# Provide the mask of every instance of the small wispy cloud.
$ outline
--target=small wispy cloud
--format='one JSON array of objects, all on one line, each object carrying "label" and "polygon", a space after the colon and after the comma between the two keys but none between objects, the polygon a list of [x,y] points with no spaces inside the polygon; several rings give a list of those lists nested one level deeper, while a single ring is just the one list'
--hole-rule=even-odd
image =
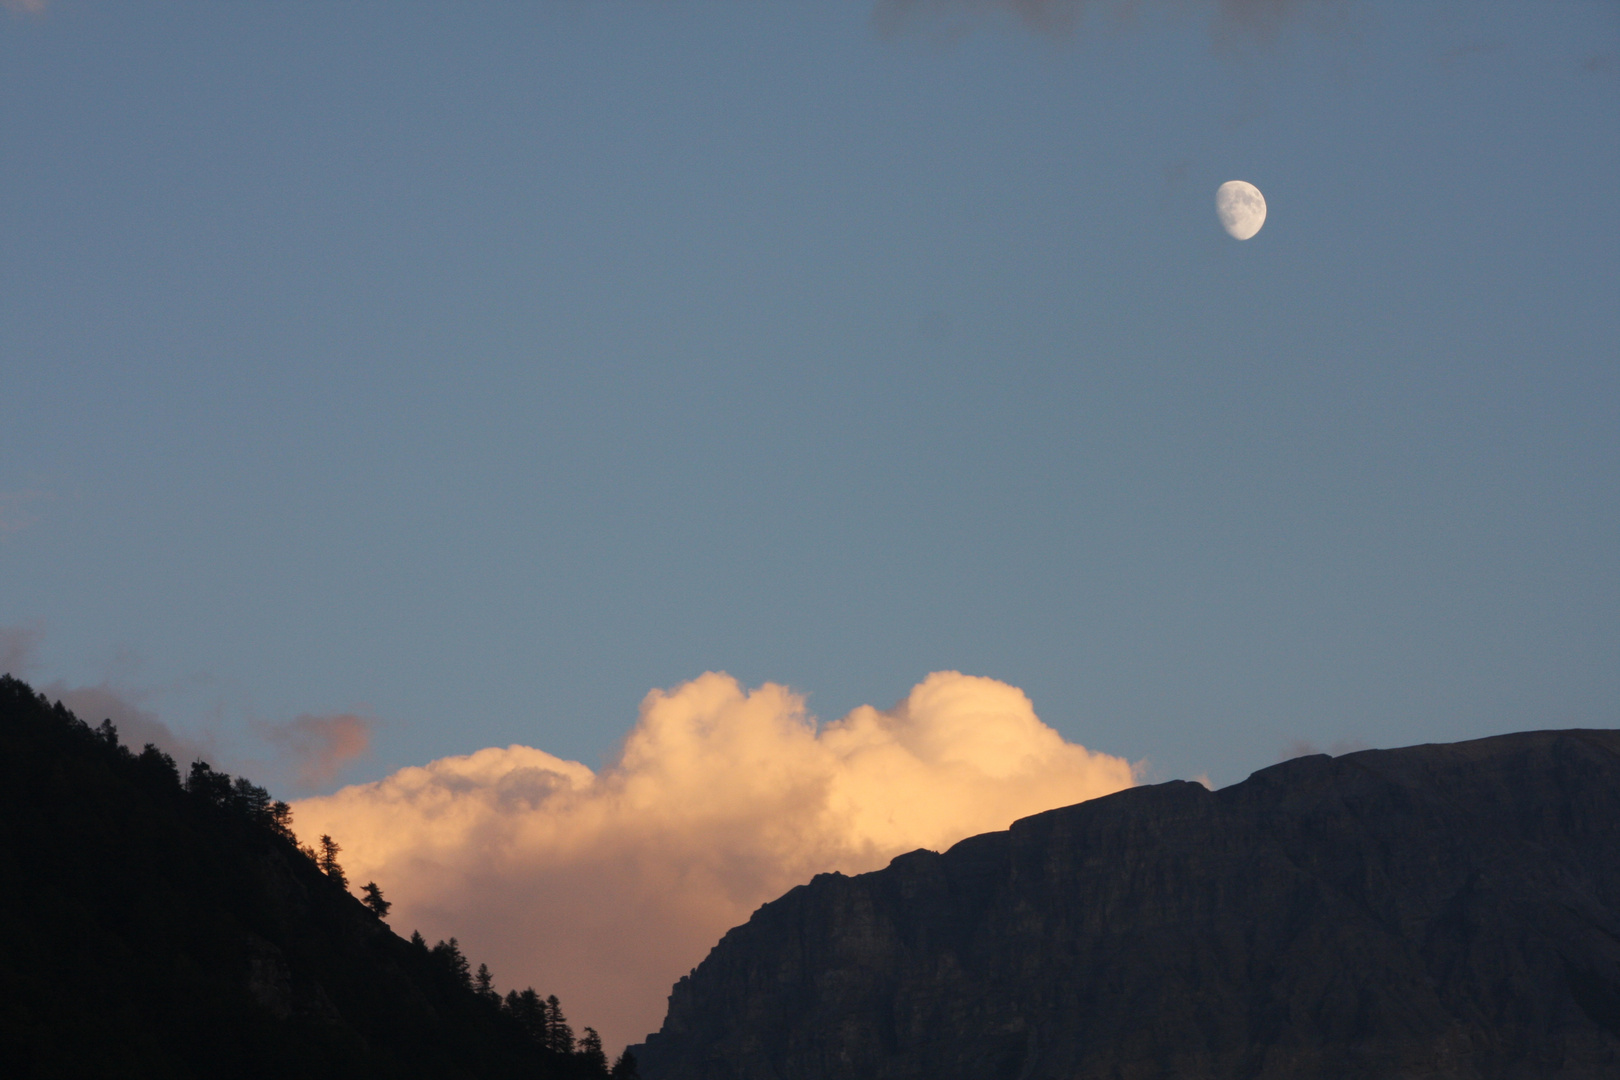
[{"label": "small wispy cloud", "polygon": [[43,637],[43,626],[37,622],[28,625],[0,626],[0,674],[9,674],[15,677],[23,677],[33,666],[36,660],[38,647]]},{"label": "small wispy cloud", "polygon": [[1314,743],[1307,740],[1291,740],[1278,754],[1276,759],[1280,762],[1313,755],[1321,753]]},{"label": "small wispy cloud", "polygon": [[301,715],[290,721],[277,724],[269,723],[258,725],[265,739],[291,757],[298,783],[306,789],[320,788],[333,782],[347,765],[361,757],[368,751],[375,722],[373,718],[357,713],[348,712],[328,715]]},{"label": "small wispy cloud", "polygon": [[38,16],[44,13],[48,5],[46,0],[0,0],[0,4],[13,14]]},{"label": "small wispy cloud", "polygon": [[[207,676],[192,676],[161,686],[143,685],[138,677],[139,657],[121,648],[99,683],[80,684],[59,678],[33,685],[38,692],[72,710],[80,719],[93,726],[110,719],[117,728],[121,743],[136,751],[149,742],[173,756],[183,771],[192,761],[206,760],[218,770],[241,771],[260,782],[281,783],[304,795],[331,785],[349,765],[367,754],[377,720],[360,712],[302,715],[281,723],[246,718],[246,727],[275,749],[274,755],[253,755],[239,729],[233,738],[226,714],[248,712],[219,701],[192,721],[192,730],[183,734],[163,721],[153,707],[155,701],[170,700],[177,694],[211,685]],[[31,623],[0,625],[0,673],[32,680],[39,667],[38,654],[46,633],[42,620]]]},{"label": "small wispy cloud", "polygon": [[1300,740],[1296,739],[1289,742],[1277,756],[1278,761],[1286,761],[1301,757],[1325,753],[1335,757],[1368,749],[1369,745],[1358,739],[1337,740],[1324,750],[1308,740]]},{"label": "small wispy cloud", "polygon": [[60,679],[38,688],[48,699],[60,701],[81,719],[94,726],[104,719],[112,721],[117,728],[121,743],[138,751],[145,743],[151,743],[174,757],[183,769],[191,762],[199,759],[217,761],[216,748],[211,740],[199,741],[176,733],[153,712],[139,705],[141,693],[115,686],[106,679],[96,685],[71,686]]},{"label": "small wispy cloud", "polygon": [[[211,759],[216,749],[211,739],[198,740],[178,734],[141,703],[159,692],[127,688],[122,679],[113,676],[93,685],[73,685],[62,679],[35,685],[36,691],[52,701],[59,701],[81,719],[93,726],[109,719],[117,726],[121,743],[138,751],[145,743],[151,743],[175,757],[183,765],[199,758]],[[28,679],[37,667],[39,648],[45,636],[44,621],[36,620],[29,623],[0,626],[0,673]]]}]

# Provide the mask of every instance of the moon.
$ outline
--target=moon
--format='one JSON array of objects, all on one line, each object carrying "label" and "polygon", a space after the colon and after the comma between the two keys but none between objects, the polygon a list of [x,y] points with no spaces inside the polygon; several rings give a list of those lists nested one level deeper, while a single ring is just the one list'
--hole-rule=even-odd
[{"label": "moon", "polygon": [[1248,182],[1240,180],[1231,180],[1220,185],[1215,198],[1217,212],[1222,225],[1229,235],[1239,240],[1248,240],[1260,231],[1266,219],[1267,209],[1264,197],[1258,188]]}]

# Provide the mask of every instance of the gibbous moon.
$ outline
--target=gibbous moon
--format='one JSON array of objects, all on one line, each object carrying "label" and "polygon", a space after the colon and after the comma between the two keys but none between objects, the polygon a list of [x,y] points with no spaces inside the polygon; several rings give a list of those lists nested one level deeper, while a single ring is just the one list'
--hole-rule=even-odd
[{"label": "gibbous moon", "polygon": [[1222,225],[1229,235],[1239,240],[1246,240],[1254,236],[1262,227],[1266,219],[1267,209],[1264,197],[1257,187],[1245,181],[1233,180],[1222,183],[1216,194],[1216,209]]}]

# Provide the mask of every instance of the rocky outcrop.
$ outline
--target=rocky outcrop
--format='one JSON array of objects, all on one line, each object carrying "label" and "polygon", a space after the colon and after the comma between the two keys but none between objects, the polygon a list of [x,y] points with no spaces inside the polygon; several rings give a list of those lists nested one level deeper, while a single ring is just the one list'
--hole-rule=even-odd
[{"label": "rocky outcrop", "polygon": [[1288,761],[1215,793],[1185,781],[1142,787],[1017,821],[1008,831],[971,837],[943,854],[913,851],[873,874],[820,876],[762,908],[674,987],[664,1028],[635,1050],[647,1080],[1061,1080],[1178,1077],[1620,1077],[1620,731],[1560,731]]}]

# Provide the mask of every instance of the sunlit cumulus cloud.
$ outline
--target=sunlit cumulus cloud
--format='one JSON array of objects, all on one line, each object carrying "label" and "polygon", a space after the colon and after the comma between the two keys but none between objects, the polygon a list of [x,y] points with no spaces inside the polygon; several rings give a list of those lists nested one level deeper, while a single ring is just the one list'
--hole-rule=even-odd
[{"label": "sunlit cumulus cloud", "polygon": [[892,710],[861,707],[837,722],[817,725],[801,695],[774,683],[747,691],[731,676],[714,672],[647,698],[616,762],[601,773],[529,747],[493,748],[400,771],[387,778],[295,804],[295,827],[305,839],[327,832],[340,840],[350,881],[376,881],[396,905],[389,921],[404,933],[419,927],[430,940],[456,934],[474,962],[488,962],[500,985],[528,985],[560,995],[574,1023],[595,1025],[614,1045],[636,1040],[658,1027],[671,983],[697,963],[725,930],[744,921],[758,905],[823,871],[863,872],[915,847],[941,849],[969,835],[1005,827],[1019,817],[1115,791],[1134,782],[1129,762],[1071,743],[1040,721],[1021,690],[994,680],[943,671],[928,677]]},{"label": "sunlit cumulus cloud", "polygon": [[369,747],[374,720],[354,712],[329,715],[301,715],[288,722],[260,726],[264,738],[291,758],[299,784],[306,788],[317,788],[331,783],[346,766],[365,754]]}]

